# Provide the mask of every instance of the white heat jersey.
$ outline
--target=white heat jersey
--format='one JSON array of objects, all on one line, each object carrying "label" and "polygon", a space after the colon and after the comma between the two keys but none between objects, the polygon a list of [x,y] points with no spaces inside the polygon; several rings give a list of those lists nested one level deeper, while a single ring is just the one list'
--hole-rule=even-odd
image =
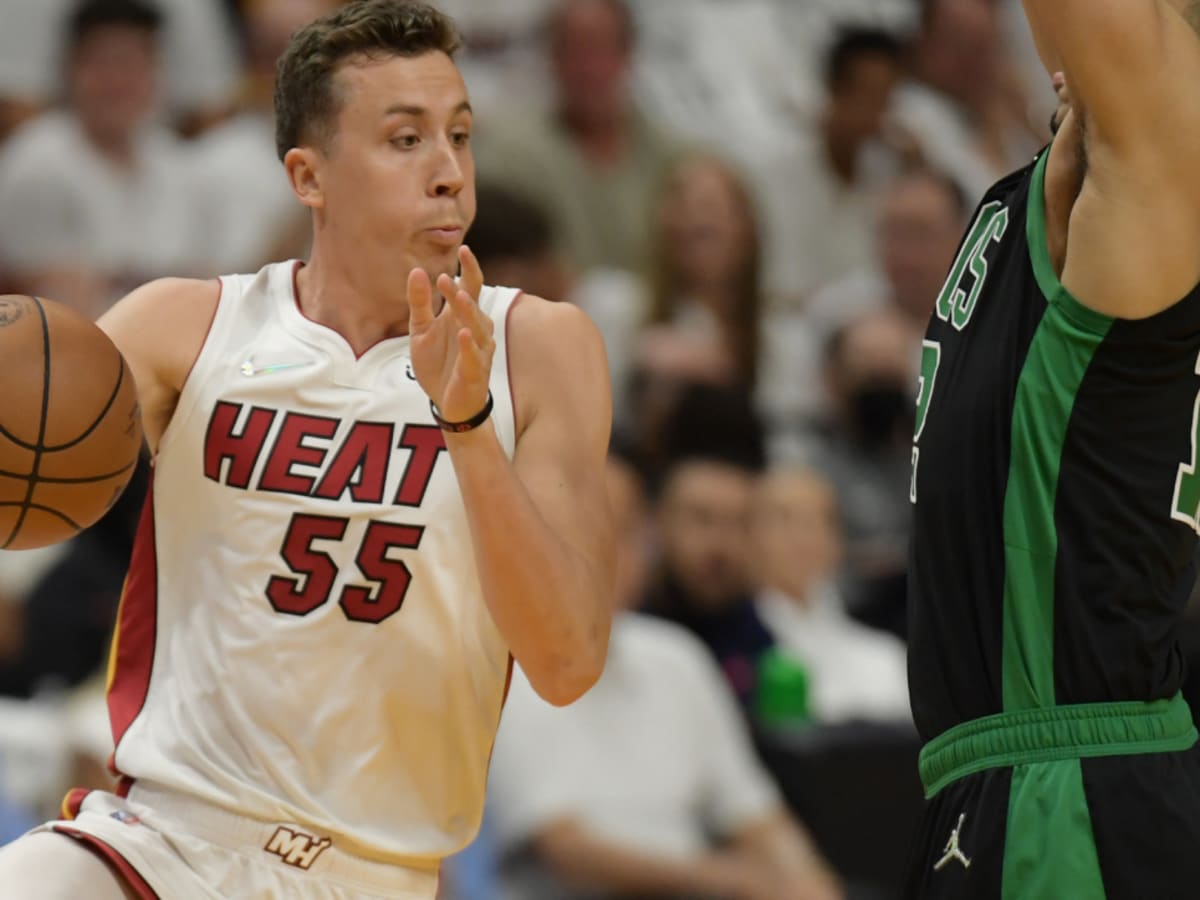
[{"label": "white heat jersey", "polygon": [[[225,276],[214,322],[161,443],[123,599],[110,669],[109,703],[119,772],[145,784],[175,790],[260,821],[297,823],[363,856],[424,867],[470,842],[481,820],[487,767],[511,666],[508,649],[487,611],[479,583],[465,511],[443,436],[410,366],[408,337],[385,340],[358,358],[339,334],[302,316],[293,284],[300,263],[279,263],[250,276]],[[479,304],[496,324],[492,378],[495,428],[510,459],[516,442],[504,325],[517,291],[485,286]]]}]

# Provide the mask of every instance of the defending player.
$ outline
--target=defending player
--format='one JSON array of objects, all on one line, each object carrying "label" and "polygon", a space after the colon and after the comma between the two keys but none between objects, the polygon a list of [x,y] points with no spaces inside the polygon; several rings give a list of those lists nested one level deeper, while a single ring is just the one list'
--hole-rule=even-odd
[{"label": "defending player", "polygon": [[439,860],[469,842],[480,821],[487,764],[513,654],[540,695],[560,705],[582,694],[598,677],[606,653],[613,552],[603,478],[611,409],[600,337],[577,309],[489,286],[461,239],[474,214],[471,107],[451,55],[459,43],[451,22],[426,5],[388,0],[360,0],[298,32],[280,63],[276,97],[278,146],[293,189],[314,216],[312,259],[207,283],[176,280],[153,282],[122,301],[102,322],[135,372],[156,470],[121,609],[111,665],[109,698],[121,790],[70,798],[74,817],[0,851],[0,884],[5,897],[435,897]]},{"label": "defending player", "polygon": [[915,533],[911,575],[910,678],[915,719],[926,741],[920,768],[929,803],[907,888],[909,898],[1162,900],[1195,896],[1200,880],[1200,765],[1191,713],[1178,693],[1185,674],[1176,632],[1193,584],[1200,492],[1196,455],[1200,413],[1200,180],[1200,42],[1181,10],[1158,0],[1025,0],[1026,11],[1061,96],[1055,140],[1031,166],[1001,181],[985,196],[936,306],[925,344],[913,462]]}]

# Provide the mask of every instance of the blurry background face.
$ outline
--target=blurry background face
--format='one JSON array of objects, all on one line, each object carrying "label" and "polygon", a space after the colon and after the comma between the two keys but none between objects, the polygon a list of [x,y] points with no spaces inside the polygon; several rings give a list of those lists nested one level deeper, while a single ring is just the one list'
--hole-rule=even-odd
[{"label": "blurry background face", "polygon": [[841,561],[842,541],[835,494],[830,484],[814,473],[797,470],[768,474],[760,483],[755,493],[752,535],[756,568],[763,582],[795,598],[804,598],[811,587],[833,577]]},{"label": "blurry background face", "polygon": [[685,291],[692,285],[728,285],[741,275],[752,252],[754,230],[746,197],[739,189],[731,172],[717,162],[707,159],[693,159],[681,163],[671,175],[660,208],[661,243],[671,271],[680,290]]},{"label": "blurry background face", "polygon": [[290,37],[296,30],[341,6],[340,0],[257,0],[246,6],[246,36],[251,69],[255,74],[273,79],[276,61],[286,48]]},{"label": "blurry background face", "polygon": [[[458,272],[457,249],[475,214],[475,169],[469,140],[460,142],[471,130],[471,115],[454,109],[467,98],[466,88],[453,61],[441,52],[429,52],[416,57],[391,57],[381,61],[346,64],[335,76],[341,105],[335,132],[319,162],[323,196],[322,216],[342,237],[343,244],[384,277],[388,272],[396,284],[403,284],[411,268],[422,267],[433,276]],[[384,115],[395,104],[425,108],[428,116]],[[452,224],[463,228],[456,240],[447,240],[430,229]]]},{"label": "blurry background face", "polygon": [[993,0],[931,0],[931,9],[927,20],[924,46],[926,51],[925,62],[927,73],[938,87],[970,103],[984,97],[990,97],[997,87],[1001,72],[1001,52],[999,18]]},{"label": "blurry background face", "polygon": [[159,61],[155,34],[145,29],[123,25],[101,25],[84,35],[71,53],[68,68],[68,90],[72,103],[87,129],[104,140],[123,139],[132,134],[154,107],[159,82]]},{"label": "blurry background face", "polygon": [[570,274],[557,253],[547,249],[535,257],[507,257],[495,258],[485,265],[480,261],[489,284],[517,287],[530,294],[553,301],[562,300],[569,295],[572,283]]},{"label": "blurry background face", "polygon": [[840,139],[857,144],[880,134],[893,91],[901,77],[899,63],[883,54],[862,54],[849,62],[838,82],[831,87],[829,126]]},{"label": "blurry background face", "polygon": [[639,479],[629,463],[611,456],[606,469],[606,485],[616,539],[615,589],[613,599],[613,609],[618,612],[636,608],[642,600],[646,590],[651,554],[651,533],[645,498]]},{"label": "blurry background face", "polygon": [[846,326],[840,348],[829,362],[829,381],[830,393],[842,421],[859,445],[870,450],[905,448],[911,439],[917,352],[920,346],[919,332],[892,310],[866,314]]},{"label": "blurry background face", "polygon": [[925,175],[915,174],[899,178],[884,198],[880,214],[879,233],[881,263],[896,300],[906,314],[923,321],[931,315],[938,294],[944,282],[962,233],[963,217],[948,187]]},{"label": "blurry background face", "polygon": [[554,75],[558,85],[560,106],[570,119],[580,124],[607,123],[623,114],[626,103],[627,81],[631,57],[630,36],[620,13],[612,4],[603,0],[568,0],[553,18],[550,25],[551,59]]},{"label": "blurry background face", "polygon": [[659,522],[662,557],[668,571],[693,600],[706,609],[715,610],[748,589],[749,514],[755,478],[746,471],[727,464],[703,461],[686,461],[676,465],[667,478],[660,504]]}]

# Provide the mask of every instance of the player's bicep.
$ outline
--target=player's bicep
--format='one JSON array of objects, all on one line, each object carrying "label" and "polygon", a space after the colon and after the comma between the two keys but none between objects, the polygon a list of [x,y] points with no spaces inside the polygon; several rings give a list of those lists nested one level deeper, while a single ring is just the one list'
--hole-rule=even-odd
[{"label": "player's bicep", "polygon": [[[534,391],[531,417],[518,439],[514,464],[518,476],[543,520],[566,542],[600,572],[610,573],[614,547],[604,476],[611,421],[611,401],[607,363],[600,334],[580,310],[563,305],[530,324],[531,339],[520,348],[520,362],[514,359],[514,391]],[[529,297],[530,304],[545,302]]]},{"label": "player's bicep", "polygon": [[152,451],[156,450],[158,440],[169,421],[183,383],[203,344],[215,312],[220,290],[219,283],[177,279],[162,279],[140,287],[122,299],[103,315],[97,323],[122,353],[137,385],[145,432]]}]

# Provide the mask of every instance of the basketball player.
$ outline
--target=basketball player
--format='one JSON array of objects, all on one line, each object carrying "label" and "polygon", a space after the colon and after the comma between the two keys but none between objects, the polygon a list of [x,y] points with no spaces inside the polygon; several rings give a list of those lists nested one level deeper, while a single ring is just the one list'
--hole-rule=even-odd
[{"label": "basketball player", "polygon": [[71,816],[0,851],[0,895],[25,898],[434,898],[440,859],[469,843],[480,821],[486,771],[513,655],[546,700],[567,704],[597,680],[606,653],[613,554],[603,475],[610,422],[609,381],[600,338],[577,309],[488,285],[462,239],[474,213],[471,107],[451,55],[459,44],[452,23],[427,5],[396,0],[359,0],[297,32],[280,62],[276,95],[278,148],[296,195],[313,212],[312,258],[214,282],[158,281],[127,296],[102,322],[134,371],[156,469],[122,604],[110,669],[109,700],[121,789],[68,798]]},{"label": "basketball player", "polygon": [[914,544],[911,574],[910,680],[914,714],[925,744],[919,764],[928,802],[910,874],[907,897],[985,900],[1170,900],[1200,893],[1200,756],[1191,713],[1178,693],[1185,674],[1176,631],[1193,585],[1200,493],[1196,456],[1200,426],[1200,129],[1198,5],[1151,0],[1025,0],[1025,8],[1061,99],[1054,141],[1030,166],[1002,180],[985,195],[941,294],[925,341],[913,457]]}]

